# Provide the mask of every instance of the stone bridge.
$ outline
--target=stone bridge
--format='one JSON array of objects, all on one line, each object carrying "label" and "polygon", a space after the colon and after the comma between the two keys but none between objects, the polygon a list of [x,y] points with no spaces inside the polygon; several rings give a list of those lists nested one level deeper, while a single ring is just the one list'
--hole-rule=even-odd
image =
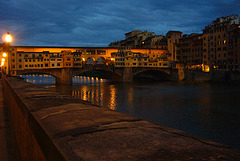
[{"label": "stone bridge", "polygon": [[152,70],[156,71],[160,71],[163,72],[170,80],[172,77],[172,70],[169,68],[161,68],[141,67],[126,67],[120,68],[115,67],[112,65],[86,65],[81,68],[60,68],[40,69],[31,69],[19,70],[17,71],[17,75],[24,74],[36,73],[47,74],[53,76],[56,80],[56,84],[71,84],[72,82],[72,78],[75,76],[79,75],[84,72],[94,70],[98,70],[103,71],[107,73],[111,76],[113,81],[118,82],[132,82],[134,77],[135,76],[140,73],[146,71]]}]

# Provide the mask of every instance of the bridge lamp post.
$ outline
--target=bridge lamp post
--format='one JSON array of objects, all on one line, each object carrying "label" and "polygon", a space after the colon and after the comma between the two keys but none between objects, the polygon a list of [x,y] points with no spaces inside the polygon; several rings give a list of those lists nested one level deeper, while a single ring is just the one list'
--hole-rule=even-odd
[{"label": "bridge lamp post", "polygon": [[6,52],[5,51],[2,55],[1,63],[1,67],[5,66],[4,65],[5,59],[7,56]]},{"label": "bridge lamp post", "polygon": [[85,64],[85,58],[82,58],[82,68]]},{"label": "bridge lamp post", "polygon": [[113,58],[109,59],[111,60],[111,64],[114,65],[115,59]]},{"label": "bridge lamp post", "polygon": [[9,32],[5,35],[5,39],[4,37],[6,44],[6,51],[7,52],[3,53],[3,57],[7,58],[8,62],[7,60],[7,73],[5,73],[9,75],[11,74],[10,71],[11,73],[10,68],[10,64],[11,66],[10,62],[11,64],[10,59],[10,52],[9,48],[10,46],[10,42],[12,42],[12,38],[13,39],[10,33]]},{"label": "bridge lamp post", "polygon": [[8,32],[5,37],[5,41],[8,43],[12,42],[12,37],[9,32]]}]

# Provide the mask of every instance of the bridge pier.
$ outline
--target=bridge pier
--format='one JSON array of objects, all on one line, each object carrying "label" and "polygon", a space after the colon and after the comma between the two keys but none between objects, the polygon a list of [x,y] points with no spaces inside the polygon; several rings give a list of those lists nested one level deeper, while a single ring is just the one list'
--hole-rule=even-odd
[{"label": "bridge pier", "polygon": [[122,83],[123,82],[133,82],[133,71],[132,67],[125,67],[123,73]]},{"label": "bridge pier", "polygon": [[68,68],[62,68],[60,74],[61,72],[61,76],[60,77],[56,77],[56,84],[72,84],[72,70],[71,70]]}]

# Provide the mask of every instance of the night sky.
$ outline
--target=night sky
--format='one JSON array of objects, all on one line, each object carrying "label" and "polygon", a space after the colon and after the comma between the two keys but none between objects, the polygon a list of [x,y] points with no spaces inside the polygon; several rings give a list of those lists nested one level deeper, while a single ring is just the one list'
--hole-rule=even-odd
[{"label": "night sky", "polygon": [[18,45],[29,46],[33,45],[38,46],[97,46],[102,47],[107,46],[110,42],[124,39],[124,34],[133,30],[147,30],[159,35],[164,35],[170,30],[176,30],[181,31],[185,34],[189,34],[194,32],[201,33],[203,28],[217,18],[223,16],[228,16],[234,14],[240,15],[240,0],[234,0],[174,0],[112,0],[106,1],[100,0],[0,0],[0,35],[9,32],[14,36],[14,41],[11,45]]}]

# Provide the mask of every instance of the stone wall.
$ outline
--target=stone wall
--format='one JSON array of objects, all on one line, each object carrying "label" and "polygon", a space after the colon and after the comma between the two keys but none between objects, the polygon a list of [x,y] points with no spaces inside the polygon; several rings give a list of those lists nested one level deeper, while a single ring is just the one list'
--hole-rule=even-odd
[{"label": "stone wall", "polygon": [[213,70],[210,72],[205,72],[198,70],[185,70],[184,75],[184,81],[199,82],[209,81],[218,82],[239,82],[240,80],[240,71],[218,70]]},{"label": "stone wall", "polygon": [[84,101],[50,91],[46,89],[23,81],[15,78],[3,76],[3,84],[6,101],[10,114],[10,121],[17,140],[19,150],[22,160],[26,161],[35,160],[47,160],[51,161],[72,160],[143,160],[216,160],[220,159],[225,160],[240,160],[240,152],[229,148],[227,146],[194,136],[178,130],[173,129],[156,124],[125,114],[96,106]]},{"label": "stone wall", "polygon": [[239,82],[240,80],[240,71],[234,71],[218,70],[214,70],[216,71],[212,71],[211,74],[211,80],[214,81],[226,81],[224,82],[228,81]]},{"label": "stone wall", "polygon": [[185,70],[184,75],[184,81],[191,82],[197,82],[210,81],[211,79],[211,74],[206,72],[204,72],[197,70]]}]

